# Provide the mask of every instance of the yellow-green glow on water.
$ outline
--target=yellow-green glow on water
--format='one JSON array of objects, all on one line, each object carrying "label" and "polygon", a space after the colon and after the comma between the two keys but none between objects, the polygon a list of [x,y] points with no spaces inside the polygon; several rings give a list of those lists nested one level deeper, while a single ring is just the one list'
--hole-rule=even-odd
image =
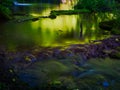
[{"label": "yellow-green glow on water", "polygon": [[47,9],[44,11],[42,11],[41,15],[46,16],[50,15],[50,11],[55,9],[47,8],[49,9]]},{"label": "yellow-green glow on water", "polygon": [[41,38],[42,39],[42,43],[45,43],[42,45],[49,46],[55,42],[55,41],[62,42],[58,40],[63,37],[63,35],[64,35],[71,32],[72,29],[74,33],[75,32],[74,30],[76,29],[77,19],[76,20],[77,16],[74,15],[72,16],[73,15],[69,16],[64,15],[66,16],[59,16],[55,19],[54,20],[50,19],[40,19],[39,21],[33,22],[31,24],[32,30],[35,31],[39,36],[40,34],[40,38],[37,37],[39,37],[38,35],[35,39],[37,44],[38,42],[40,45],[41,41],[39,39]]},{"label": "yellow-green glow on water", "polygon": [[[43,20],[43,19],[40,20],[41,28],[44,29],[48,29],[49,27],[50,32],[53,31],[63,30],[62,31],[68,30],[72,28],[75,29],[77,21],[76,20],[76,16],[74,15],[72,16],[61,16],[63,17],[59,16],[55,19],[54,20],[50,19]],[[32,23],[33,28],[34,27],[34,23]],[[46,20],[47,20],[47,21],[46,22]],[[39,26],[38,25],[38,27],[39,27]]]},{"label": "yellow-green glow on water", "polygon": [[35,31],[36,30],[39,28],[39,21],[35,21],[37,22],[32,23],[32,27]]},{"label": "yellow-green glow on water", "polygon": [[[102,35],[100,28],[99,29],[98,25],[100,21],[109,20],[113,18],[114,16],[113,14],[109,13],[110,14],[103,13],[100,13],[96,14],[88,14],[70,15],[63,15],[57,16],[57,18],[56,19],[44,18],[40,18],[39,20],[35,21],[30,21],[19,23],[9,23],[4,25],[1,29],[0,40],[2,40],[0,43],[0,45],[8,46],[11,49],[13,49],[18,46],[30,46],[30,47],[34,45],[37,46],[42,46],[46,47],[48,46],[52,47],[59,46],[66,46],[72,44],[80,44],[89,43],[90,40],[95,40],[102,39],[105,37],[103,33]],[[51,10],[59,10],[63,9],[66,10],[71,9],[70,5],[72,4],[70,3],[66,4],[62,4],[47,8],[44,9],[36,13],[31,11],[31,15],[35,17],[41,16],[45,16],[49,15]],[[1,28],[1,24],[0,26]]]}]

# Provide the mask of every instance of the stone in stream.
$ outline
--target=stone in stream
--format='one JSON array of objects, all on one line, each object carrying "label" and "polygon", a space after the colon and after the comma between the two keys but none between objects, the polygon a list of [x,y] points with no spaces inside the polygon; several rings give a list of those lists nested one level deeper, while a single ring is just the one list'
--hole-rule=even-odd
[{"label": "stone in stream", "polygon": [[32,63],[36,62],[37,60],[35,56],[31,54],[27,53],[26,54],[25,56],[24,54],[24,60]]},{"label": "stone in stream", "polygon": [[58,78],[61,76],[59,75],[69,72],[69,68],[63,64],[57,61],[51,60],[49,61],[38,62],[34,64],[29,68],[27,68],[23,70],[19,71],[18,75],[21,80],[27,83],[31,86],[33,87],[38,86],[40,86],[44,84],[44,83],[48,84],[48,81],[52,82]]},{"label": "stone in stream", "polygon": [[53,14],[52,14],[48,17],[52,19],[56,19],[57,16]]},{"label": "stone in stream", "polygon": [[106,30],[112,30],[112,28],[113,28],[115,24],[115,20],[110,20],[112,21],[108,21],[100,22],[99,25],[100,28]]},{"label": "stone in stream", "polygon": [[34,18],[30,20],[35,21],[39,20],[39,18],[38,18]]}]

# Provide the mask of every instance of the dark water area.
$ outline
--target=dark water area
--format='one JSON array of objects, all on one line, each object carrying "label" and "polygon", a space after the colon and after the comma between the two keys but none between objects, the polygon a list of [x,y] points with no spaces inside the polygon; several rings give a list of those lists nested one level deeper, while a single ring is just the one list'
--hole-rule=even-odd
[{"label": "dark water area", "polygon": [[[37,46],[48,47],[63,46],[73,44],[81,44],[88,43],[92,40],[98,40],[103,39],[110,36],[111,35],[107,32],[103,32],[98,26],[99,22],[106,20],[110,20],[116,17],[111,13],[93,13],[89,14],[85,13],[87,14],[71,15],[61,15],[56,17],[58,18],[54,19],[46,18],[42,18],[36,21],[32,21],[22,22],[20,23],[10,22],[3,24],[0,25],[1,32],[0,35],[0,41],[1,39],[0,45],[3,46],[4,46],[10,49],[14,49],[20,46],[28,47],[29,46]],[[40,5],[30,6],[25,6],[21,7],[17,6],[14,7],[14,13],[23,13],[28,14],[31,16],[37,17],[38,16],[47,16],[49,15],[51,10],[69,10],[73,9],[73,3],[67,2],[69,3],[62,3],[58,5],[46,4],[41,3]],[[26,16],[23,17],[15,16],[21,19],[26,18],[28,17]]]}]

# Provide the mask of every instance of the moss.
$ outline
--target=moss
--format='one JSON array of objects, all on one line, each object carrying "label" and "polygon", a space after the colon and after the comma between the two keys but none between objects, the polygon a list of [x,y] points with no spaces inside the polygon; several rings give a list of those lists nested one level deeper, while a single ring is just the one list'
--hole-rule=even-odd
[{"label": "moss", "polygon": [[90,11],[86,9],[81,9],[79,10],[55,10],[51,11],[50,15],[56,15],[54,16],[59,15],[70,15],[75,14],[86,13],[90,13]]}]

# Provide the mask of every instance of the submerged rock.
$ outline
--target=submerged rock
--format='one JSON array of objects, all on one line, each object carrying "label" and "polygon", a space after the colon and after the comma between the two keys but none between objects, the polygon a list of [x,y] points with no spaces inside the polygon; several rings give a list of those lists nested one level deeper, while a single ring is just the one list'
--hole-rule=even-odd
[{"label": "submerged rock", "polygon": [[99,27],[102,29],[107,30],[112,30],[112,28],[113,28],[115,24],[115,20],[110,20],[112,21],[104,21],[99,23]]},{"label": "submerged rock", "polygon": [[57,16],[53,14],[52,14],[48,17],[52,19],[56,19]]}]

